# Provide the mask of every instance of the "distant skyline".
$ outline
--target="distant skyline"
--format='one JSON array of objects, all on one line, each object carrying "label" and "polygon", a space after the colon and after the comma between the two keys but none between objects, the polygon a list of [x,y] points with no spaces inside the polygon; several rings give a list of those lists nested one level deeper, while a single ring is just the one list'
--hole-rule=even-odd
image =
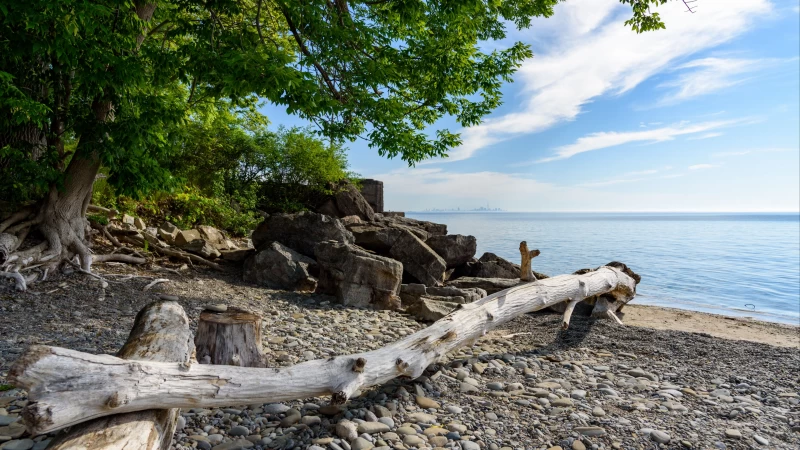
[{"label": "distant skyline", "polygon": [[[510,32],[508,40],[497,47],[518,40],[531,44],[534,54],[504,89],[504,104],[480,125],[460,131],[452,119],[443,120],[436,126],[462,132],[463,144],[446,159],[428,161],[409,169],[402,161],[383,159],[363,141],[349,143],[349,160],[355,173],[384,181],[386,210],[419,211],[427,209],[495,207],[510,211],[624,211],[771,212],[800,211],[800,2],[796,0],[698,0],[696,14],[687,13],[682,2],[669,2],[658,9],[668,29],[638,35],[622,24],[631,11],[617,0],[568,0],[558,5],[552,18],[535,20],[531,29]],[[303,125],[302,121],[271,105],[264,109],[275,125]]]}]

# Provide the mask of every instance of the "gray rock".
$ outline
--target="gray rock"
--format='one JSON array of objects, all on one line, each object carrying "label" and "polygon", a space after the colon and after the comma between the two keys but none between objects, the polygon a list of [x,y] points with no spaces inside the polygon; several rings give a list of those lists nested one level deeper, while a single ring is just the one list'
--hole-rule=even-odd
[{"label": "gray rock", "polygon": [[164,222],[159,228],[157,232],[159,237],[164,240],[167,244],[172,245],[174,244],[177,236],[180,231],[175,225],[169,222]]},{"label": "gray rock", "polygon": [[255,444],[249,441],[244,439],[233,441],[220,444],[213,447],[212,450],[235,450],[248,449],[254,447]]},{"label": "gray rock", "polygon": [[444,280],[444,274],[447,268],[444,260],[418,237],[410,232],[403,230],[400,236],[395,240],[394,244],[389,251],[389,255],[403,264],[404,271],[426,286],[434,286],[440,283]]},{"label": "gray rock", "polygon": [[489,278],[467,277],[461,277],[447,282],[447,286],[453,286],[461,289],[476,288],[482,289],[488,294],[492,294],[515,286],[521,283],[518,279]]},{"label": "gray rock", "polygon": [[479,258],[477,268],[473,276],[481,278],[491,278],[518,279],[520,276],[520,269],[519,265],[510,262],[490,252],[486,252]]},{"label": "gray rock", "polygon": [[422,297],[415,303],[407,308],[407,312],[412,315],[418,320],[431,322],[436,321],[446,316],[451,312],[455,310],[459,307],[459,303],[432,300],[425,297]]},{"label": "gray rock", "polygon": [[303,212],[294,214],[273,214],[268,216],[252,233],[253,246],[257,249],[276,241],[304,255],[311,257],[315,257],[315,247],[321,242],[332,240],[348,244],[354,244],[353,235],[344,227],[338,219],[329,216],[311,212]]},{"label": "gray rock", "polygon": [[431,236],[426,242],[427,245],[443,258],[448,268],[453,268],[465,264],[472,259],[475,255],[477,247],[477,242],[475,236],[453,235],[447,235],[443,236]]},{"label": "gray rock", "polygon": [[[185,251],[196,254],[207,259],[212,259],[220,257],[222,253],[204,239],[196,239],[184,244],[175,244],[180,248]],[[193,232],[197,230],[189,230]],[[180,240],[180,233],[178,237]]]},{"label": "gray rock", "polygon": [[378,433],[382,433],[390,431],[390,426],[384,423],[380,422],[364,422],[357,425],[359,426],[357,428],[358,433],[365,433],[369,434]]},{"label": "gray rock", "polygon": [[17,416],[6,416],[0,415],[0,426],[6,426],[16,422],[21,418]]},{"label": "gray rock", "polygon": [[398,294],[402,276],[403,265],[396,261],[369,253],[354,245],[330,241],[319,243],[316,252],[317,260],[320,267],[319,292],[335,295],[339,301],[348,306],[367,307],[378,309],[397,309],[401,306]]},{"label": "gray rock", "polygon": [[311,275],[311,271],[318,272],[317,264],[314,260],[295,251],[277,242],[273,242],[266,245],[257,253],[245,261],[243,268],[243,277],[245,281],[276,289],[290,290],[298,292],[315,292],[317,285],[317,280]]},{"label": "gray rock", "polygon": [[182,431],[186,425],[186,418],[182,416],[179,416],[176,422],[176,431]]},{"label": "gray rock", "polygon": [[757,435],[753,435],[754,440],[759,444],[762,445],[766,446],[769,445],[769,440],[756,434]]},{"label": "gray rock", "polygon": [[269,414],[281,414],[287,412],[290,408],[289,406],[279,403],[275,403],[271,404],[263,405],[263,412]]},{"label": "gray rock", "polygon": [[176,234],[174,241],[174,245],[181,247],[185,246],[194,241],[198,240],[202,240],[202,237],[197,229],[191,229],[189,230],[179,230]]},{"label": "gray rock", "polygon": [[247,427],[241,426],[234,426],[228,431],[228,435],[230,436],[241,437],[247,436],[251,433],[250,432]]},{"label": "gray rock", "polygon": [[671,439],[670,435],[662,431],[658,430],[652,430],[649,435],[651,440],[661,444],[665,444],[669,443]]},{"label": "gray rock", "polygon": [[725,436],[731,439],[741,439],[742,435],[740,431],[736,429],[726,429],[725,432]]},{"label": "gray rock", "polygon": [[0,449],[5,450],[28,450],[32,448],[35,444],[33,440],[29,439],[22,439],[20,440],[12,440],[8,441],[0,446]]},{"label": "gray rock", "polygon": [[458,442],[462,450],[480,450],[480,446],[475,442],[467,440],[460,440]]},{"label": "gray rock", "polygon": [[353,216],[357,216],[361,219],[372,222],[376,217],[372,208],[357,188],[351,184],[347,184],[334,195],[334,202],[339,214],[338,217]]}]

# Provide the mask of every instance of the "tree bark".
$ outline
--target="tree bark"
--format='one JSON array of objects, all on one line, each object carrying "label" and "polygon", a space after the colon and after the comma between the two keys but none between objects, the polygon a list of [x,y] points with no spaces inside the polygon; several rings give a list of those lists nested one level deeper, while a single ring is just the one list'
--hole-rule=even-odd
[{"label": "tree bark", "polygon": [[457,347],[474,342],[488,331],[522,314],[542,309],[557,303],[603,294],[607,294],[622,304],[634,298],[638,276],[626,268],[604,266],[593,271],[579,275],[563,275],[521,285],[493,294],[452,313],[425,329],[375,351],[302,363],[288,368],[256,368],[199,364],[190,367],[185,364],[123,360],[109,355],[93,355],[55,347],[32,346],[18,359],[8,375],[11,383],[28,391],[31,402],[23,411],[29,430],[37,435],[105,415],[156,408],[206,408],[242,404],[285,401],[332,394],[332,403],[343,403],[360,389],[383,383],[400,376],[419,377],[426,367]]},{"label": "tree bark", "polygon": [[520,277],[521,281],[535,281],[537,280],[532,270],[532,259],[539,256],[540,252],[538,249],[529,251],[527,245],[527,241],[521,241],[519,248],[521,256]]},{"label": "tree bark", "polygon": [[228,365],[247,367],[266,367],[266,362],[262,347],[261,332],[262,318],[255,314],[239,309],[231,308],[224,312],[217,312],[206,310],[201,313],[195,339],[196,352],[198,361],[205,364]]},{"label": "tree bark", "polygon": [[[95,450],[167,450],[171,443],[180,409],[173,408],[148,410],[116,415],[100,418],[76,427],[50,445],[48,450],[66,450],[70,449]],[[193,346],[188,319],[182,307],[176,302],[155,302],[146,306],[137,316],[132,330],[127,341],[117,356],[121,359],[162,362],[173,362],[189,364],[193,357]],[[110,398],[106,409],[113,410],[114,401],[124,401],[121,397],[116,400]]]}]

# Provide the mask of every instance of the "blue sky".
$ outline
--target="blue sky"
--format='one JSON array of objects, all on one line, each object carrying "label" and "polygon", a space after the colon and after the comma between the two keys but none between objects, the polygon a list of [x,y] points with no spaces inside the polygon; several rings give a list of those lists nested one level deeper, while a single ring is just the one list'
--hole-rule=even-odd
[{"label": "blue sky", "polygon": [[[464,142],[448,159],[428,161],[411,168],[401,161],[383,159],[362,140],[348,144],[351,168],[362,176],[384,180],[386,209],[402,211],[458,207],[466,209],[489,205],[512,211],[800,211],[800,0],[698,0],[696,14],[686,13],[682,2],[670,2],[658,9],[668,29],[639,35],[622,25],[631,12],[616,0],[569,0],[558,5],[554,17],[535,21],[531,29],[511,32],[508,41],[491,44],[501,47],[516,40],[531,44],[534,54],[504,89],[504,104],[477,126],[462,130],[450,119],[436,125],[460,131]],[[303,122],[270,105],[264,109],[274,124],[299,125]]]}]

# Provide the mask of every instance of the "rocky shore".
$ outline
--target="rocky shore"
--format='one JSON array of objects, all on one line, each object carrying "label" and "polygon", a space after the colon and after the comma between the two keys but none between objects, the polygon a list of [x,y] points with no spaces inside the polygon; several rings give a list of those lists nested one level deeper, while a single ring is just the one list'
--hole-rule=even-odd
[{"label": "rocky shore", "polygon": [[[800,439],[800,353],[798,349],[717,338],[705,334],[617,325],[576,314],[567,332],[557,332],[560,315],[546,313],[523,316],[480,339],[474,347],[459,350],[415,380],[403,379],[364,392],[341,408],[330,407],[327,398],[313,398],[283,404],[235,405],[223,409],[182,411],[172,449],[288,449],[297,448],[341,450],[440,448],[457,450],[536,449],[608,449],[693,448],[697,449],[798,448]],[[27,345],[36,343],[61,346],[94,353],[113,353],[123,344],[138,309],[163,295],[177,297],[195,323],[200,311],[210,305],[238,306],[265,316],[264,346],[273,365],[290,365],[303,360],[375,349],[425,326],[406,314],[340,305],[334,296],[277,291],[242,283],[240,273],[223,274],[184,270],[147,292],[143,287],[165,274],[115,264],[99,270],[116,283],[106,293],[96,281],[78,274],[37,284],[37,292],[15,293],[7,286],[0,287],[0,383],[4,383],[10,365]],[[0,394],[0,448],[7,450],[45,449],[52,436],[27,436],[18,414],[26,402],[26,393],[12,388]]]}]

